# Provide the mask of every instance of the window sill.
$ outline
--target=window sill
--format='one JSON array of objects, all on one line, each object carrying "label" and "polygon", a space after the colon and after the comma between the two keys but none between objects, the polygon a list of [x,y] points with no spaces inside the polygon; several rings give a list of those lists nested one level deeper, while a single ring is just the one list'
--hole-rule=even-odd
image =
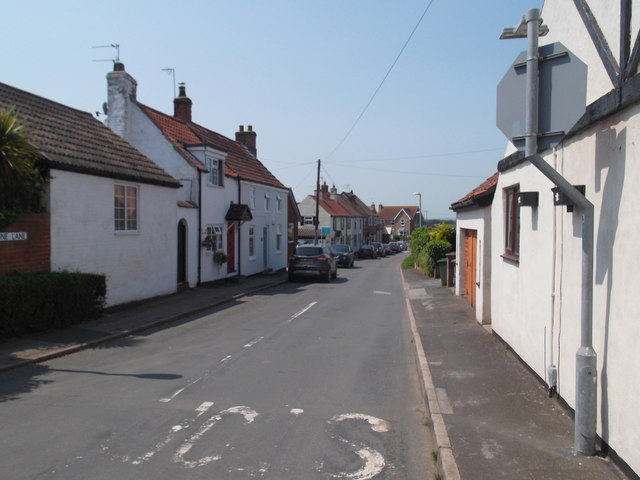
[{"label": "window sill", "polygon": [[504,260],[508,261],[517,265],[519,264],[519,255],[510,254],[505,252],[501,256]]}]

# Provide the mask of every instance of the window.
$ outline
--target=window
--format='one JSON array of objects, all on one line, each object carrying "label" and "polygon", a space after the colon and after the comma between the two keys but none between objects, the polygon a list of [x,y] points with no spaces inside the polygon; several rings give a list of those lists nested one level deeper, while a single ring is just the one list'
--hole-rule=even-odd
[{"label": "window", "polygon": [[223,186],[223,164],[222,160],[213,159],[212,157],[206,157],[206,167],[209,172],[208,177],[208,182],[210,185]]},{"label": "window", "polygon": [[294,231],[295,227],[294,223],[288,223],[288,233],[287,231],[288,239],[288,243],[293,243],[294,241]]},{"label": "window", "polygon": [[255,197],[255,189],[254,187],[250,187],[248,194],[249,203],[249,207],[252,209],[254,209],[256,208]]},{"label": "window", "polygon": [[206,249],[207,254],[212,254],[217,251],[223,251],[223,226],[219,225],[207,225],[205,231],[205,238],[203,243]]},{"label": "window", "polygon": [[344,230],[345,224],[345,219],[344,217],[340,217],[340,229],[343,230]]},{"label": "window", "polygon": [[280,224],[276,225],[276,251],[279,252],[282,250],[282,227]]},{"label": "window", "polygon": [[400,222],[402,228],[403,227],[405,226],[405,220],[403,217]]},{"label": "window", "polygon": [[255,230],[254,226],[250,226],[249,229],[248,242],[249,240],[249,255],[250,259],[255,257]]},{"label": "window", "polygon": [[309,226],[309,225],[313,226],[314,224],[314,216],[304,216],[303,219],[303,226]]},{"label": "window", "polygon": [[134,186],[120,185],[116,184],[114,190],[114,227],[116,232],[138,232],[138,188]]},{"label": "window", "polygon": [[264,194],[265,202],[264,204],[265,208],[265,212],[268,212],[270,209],[270,194],[269,192],[265,192]]},{"label": "window", "polygon": [[517,201],[517,195],[519,191],[519,187],[517,186],[504,190],[504,203],[505,231],[505,251],[504,256],[508,258],[517,259],[519,256],[520,222],[520,208]]},{"label": "window", "polygon": [[281,212],[282,210],[282,194],[278,193],[277,192],[276,199],[276,208],[277,212]]},{"label": "window", "polygon": [[351,229],[351,218],[347,218],[347,229]]}]

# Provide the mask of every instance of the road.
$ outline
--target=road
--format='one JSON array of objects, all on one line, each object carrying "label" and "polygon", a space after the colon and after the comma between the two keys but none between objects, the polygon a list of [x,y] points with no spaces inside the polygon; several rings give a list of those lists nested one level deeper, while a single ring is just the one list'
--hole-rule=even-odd
[{"label": "road", "polygon": [[434,479],[433,447],[429,429],[423,426],[424,409],[420,396],[399,269],[403,254],[388,258],[358,261],[355,269],[340,269],[338,279],[330,282],[299,282],[281,285],[163,328],[35,366],[4,373],[0,379],[0,419],[4,431],[0,441],[1,477],[15,479],[248,479]]}]

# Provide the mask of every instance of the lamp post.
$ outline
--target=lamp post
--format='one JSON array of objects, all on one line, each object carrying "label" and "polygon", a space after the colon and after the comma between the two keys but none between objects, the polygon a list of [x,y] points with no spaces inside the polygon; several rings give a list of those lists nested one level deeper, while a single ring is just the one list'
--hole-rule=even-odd
[{"label": "lamp post", "polygon": [[420,215],[419,222],[419,227],[422,227],[422,217],[421,198],[421,192],[413,192],[413,195],[417,195],[419,198],[419,211]]}]

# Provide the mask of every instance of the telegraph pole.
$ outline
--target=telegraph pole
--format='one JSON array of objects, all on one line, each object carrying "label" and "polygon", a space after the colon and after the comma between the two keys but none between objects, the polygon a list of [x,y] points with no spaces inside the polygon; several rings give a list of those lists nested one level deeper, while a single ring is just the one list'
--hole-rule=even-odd
[{"label": "telegraph pole", "polygon": [[318,159],[317,173],[316,190],[316,205],[314,223],[315,232],[314,237],[314,244],[318,244],[318,237],[319,215],[319,211],[320,189],[320,175],[321,161],[322,160]]}]

